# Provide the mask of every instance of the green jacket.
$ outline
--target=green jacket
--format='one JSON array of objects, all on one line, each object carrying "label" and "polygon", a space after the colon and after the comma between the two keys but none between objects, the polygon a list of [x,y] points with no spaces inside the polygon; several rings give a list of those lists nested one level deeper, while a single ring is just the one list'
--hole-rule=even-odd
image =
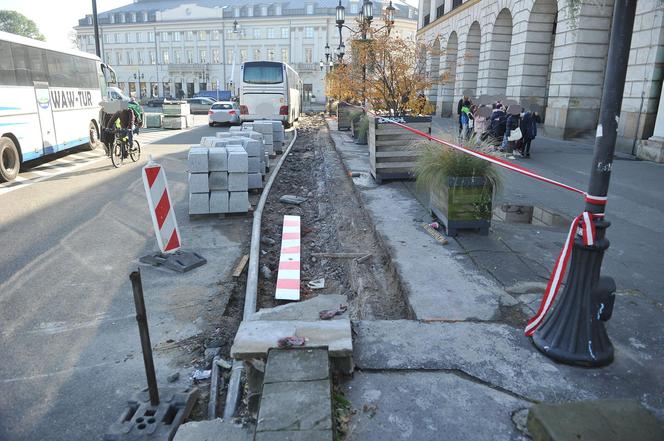
[{"label": "green jacket", "polygon": [[129,102],[127,106],[130,109],[134,112],[135,118],[138,121],[142,121],[143,111],[143,110],[139,104],[135,102]]}]

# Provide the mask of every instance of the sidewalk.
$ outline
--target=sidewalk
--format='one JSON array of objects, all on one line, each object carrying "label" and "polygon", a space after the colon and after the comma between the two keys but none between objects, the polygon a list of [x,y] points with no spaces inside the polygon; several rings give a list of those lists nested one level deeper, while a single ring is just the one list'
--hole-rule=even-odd
[{"label": "sidewalk", "polygon": [[[407,291],[407,300],[417,321],[361,321],[355,323],[355,360],[359,371],[343,387],[357,413],[349,424],[350,440],[439,439],[442,432],[448,439],[489,440],[525,440],[515,421],[524,423],[525,411],[532,403],[604,398],[633,398],[664,420],[664,347],[659,325],[664,317],[664,280],[659,276],[664,259],[654,239],[662,234],[662,194],[655,194],[664,182],[664,168],[657,164],[631,161],[616,161],[607,214],[613,224],[607,233],[613,244],[605,257],[604,274],[615,277],[618,287],[614,316],[607,326],[616,350],[615,363],[603,369],[584,369],[555,364],[537,351],[523,334],[523,327],[538,305],[550,271],[567,233],[568,225],[553,227],[507,223],[494,219],[489,237],[466,232],[443,247],[425,233],[420,224],[430,221],[426,196],[418,192],[413,182],[395,181],[377,187],[369,173],[368,147],[353,144],[347,132],[336,131],[336,121],[329,119],[332,137],[349,171],[361,173],[354,180],[355,188],[365,205]],[[533,144],[532,159],[519,162],[547,176],[585,189],[593,146],[538,137]],[[581,213],[583,202],[576,196],[512,174],[505,173],[505,191],[497,197],[497,204],[537,205],[569,219]],[[437,119],[434,124],[434,134],[453,121]]]}]

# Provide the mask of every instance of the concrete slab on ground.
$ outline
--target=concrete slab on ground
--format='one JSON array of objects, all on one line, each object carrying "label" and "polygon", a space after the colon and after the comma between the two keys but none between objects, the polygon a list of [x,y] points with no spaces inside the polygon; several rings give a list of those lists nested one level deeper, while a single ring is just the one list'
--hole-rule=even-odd
[{"label": "concrete slab on ground", "polygon": [[342,385],[342,390],[356,412],[348,424],[348,439],[366,441],[395,441],[400,440],[434,441],[447,440],[522,441],[528,439],[517,431],[512,421],[512,413],[529,407],[530,403],[450,372],[401,371],[397,372],[356,372],[353,378]]},{"label": "concrete slab on ground", "polygon": [[[337,308],[341,305],[347,305],[348,301],[347,296],[336,294],[322,294],[303,301],[290,303],[270,308],[263,308],[251,316],[250,320],[293,320],[314,321],[319,320],[319,311]],[[336,316],[331,320],[338,320],[348,317],[348,311],[340,315]]]},{"label": "concrete slab on ground", "polygon": [[269,383],[264,385],[257,424],[257,432],[276,431],[287,431],[332,430],[331,398],[330,379],[321,380],[294,382]]},{"label": "concrete slab on ground", "polygon": [[267,363],[270,368],[265,371],[264,384],[291,381],[311,381],[329,379],[330,375],[330,371],[328,355],[327,351],[323,349],[313,349],[300,348],[296,349],[283,350],[277,349],[270,350]]},{"label": "concrete slab on ground", "polygon": [[364,321],[354,322],[354,360],[359,370],[448,370],[459,371],[493,387],[533,401],[557,402],[606,398],[633,398],[660,415],[664,407],[664,382],[660,372],[643,372],[640,360],[636,360],[622,347],[616,347],[616,362],[602,369],[579,368],[555,363],[535,350],[521,330],[507,325],[465,322],[453,323],[425,323],[403,320],[391,321]]},{"label": "concrete slab on ground", "polygon": [[186,423],[179,428],[173,440],[174,441],[252,441],[255,437],[252,429],[241,425],[237,425],[231,422],[227,422],[220,418],[206,421],[195,421]]},{"label": "concrete slab on ground", "polygon": [[664,429],[659,421],[636,401],[632,400],[599,400],[568,403],[559,405],[537,404],[530,409],[528,417],[528,429],[534,441],[630,441],[634,440],[645,441],[659,441],[664,440]]}]

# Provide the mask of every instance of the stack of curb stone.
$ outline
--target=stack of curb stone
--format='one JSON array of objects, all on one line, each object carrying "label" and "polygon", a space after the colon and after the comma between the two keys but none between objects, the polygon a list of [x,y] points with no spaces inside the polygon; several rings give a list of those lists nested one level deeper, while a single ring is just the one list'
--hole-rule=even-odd
[{"label": "stack of curb stone", "polygon": [[195,146],[190,149],[188,156],[188,165],[189,173],[188,177],[189,187],[189,214],[208,214],[210,211],[209,167],[208,156],[208,149]]},{"label": "stack of curb stone", "polygon": [[164,129],[182,129],[193,126],[193,116],[190,112],[190,107],[188,103],[184,102],[172,102],[166,103],[163,104],[163,112],[162,125]]},{"label": "stack of curb stone", "polygon": [[259,132],[263,135],[265,147],[270,158],[275,156],[274,144],[273,125],[272,121],[264,120],[257,120],[251,124],[253,131]]},{"label": "stack of curb stone", "polygon": [[145,127],[148,128],[160,128],[162,125],[162,114],[154,113],[146,113],[145,116]]},{"label": "stack of curb stone", "polygon": [[[217,132],[217,142],[221,141],[230,144],[241,144],[247,153],[248,157],[248,174],[249,189],[259,189],[263,188],[263,178],[269,168],[267,166],[269,159],[265,153],[265,148],[263,142],[263,137],[261,133],[250,131],[236,131],[232,132]],[[200,141],[203,143],[207,136]]]}]

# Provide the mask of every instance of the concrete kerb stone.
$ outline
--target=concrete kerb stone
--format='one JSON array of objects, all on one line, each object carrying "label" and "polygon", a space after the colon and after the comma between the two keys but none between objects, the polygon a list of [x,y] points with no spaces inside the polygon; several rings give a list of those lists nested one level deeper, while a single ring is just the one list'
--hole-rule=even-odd
[{"label": "concrete kerb stone", "polygon": [[332,430],[331,388],[330,379],[312,381],[268,383],[264,385],[260,405],[260,410],[258,415],[257,432],[290,430],[295,431]]},{"label": "concrete kerb stone", "polygon": [[330,380],[330,370],[328,353],[326,348],[313,348],[301,347],[303,348],[281,349],[277,349],[273,348],[268,351],[268,355],[264,380],[264,384],[294,381],[303,381],[326,380]]},{"label": "concrete kerb stone", "polygon": [[231,422],[227,422],[220,418],[206,421],[194,421],[181,425],[172,441],[250,441],[254,439],[254,433],[241,425],[237,425]]},{"label": "concrete kerb stone", "polygon": [[[229,213],[243,213],[247,212],[249,207],[249,202],[248,193],[245,189],[245,191],[231,191],[229,194]],[[244,180],[245,186],[247,183],[246,174]]]}]

